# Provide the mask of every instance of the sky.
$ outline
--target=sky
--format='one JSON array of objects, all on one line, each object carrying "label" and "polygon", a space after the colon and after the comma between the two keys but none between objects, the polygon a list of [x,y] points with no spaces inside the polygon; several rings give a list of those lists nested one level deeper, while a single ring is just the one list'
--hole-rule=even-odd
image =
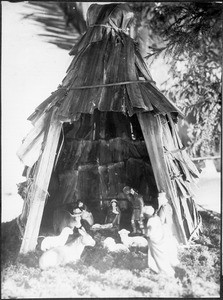
[{"label": "sky", "polygon": [[28,19],[23,19],[21,13],[25,11],[29,14],[29,9],[25,7],[25,3],[16,3],[2,2],[2,112],[2,117],[3,165],[4,178],[3,187],[8,193],[14,182],[10,178],[14,177],[14,172],[21,173],[22,166],[18,160],[16,152],[25,136],[32,127],[27,118],[41,102],[45,100],[57,87],[60,83],[64,76],[67,68],[71,59],[67,52],[43,41],[36,35],[43,30],[40,26],[32,24]]},{"label": "sky", "polygon": [[[12,205],[21,207],[22,201],[19,195],[17,195],[17,188],[16,184],[26,180],[21,176],[24,167],[17,157],[16,153],[23,139],[28,133],[32,127],[27,118],[41,102],[45,100],[57,87],[61,82],[69,65],[71,58],[66,50],[59,49],[57,46],[44,42],[37,34],[43,31],[40,25],[36,25],[28,19],[23,18],[22,13],[32,13],[24,2],[16,3],[11,3],[6,1],[2,2],[2,82],[1,98],[2,100],[2,136],[2,166],[1,170],[2,178],[2,208],[3,212],[13,209]],[[7,198],[7,203],[3,201],[8,196],[12,196]]]}]

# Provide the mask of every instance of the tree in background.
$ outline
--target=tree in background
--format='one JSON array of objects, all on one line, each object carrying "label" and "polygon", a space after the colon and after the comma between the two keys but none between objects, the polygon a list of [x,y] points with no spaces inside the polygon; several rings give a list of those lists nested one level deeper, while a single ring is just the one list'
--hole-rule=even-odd
[{"label": "tree in background", "polygon": [[151,57],[157,57],[162,54],[168,61],[171,66],[170,71],[170,82],[166,82],[164,86],[163,91],[168,98],[174,102],[185,112],[188,129],[188,136],[190,139],[188,146],[191,155],[196,156],[210,155],[219,152],[221,133],[221,66],[222,44],[222,28],[221,24],[222,8],[222,3],[193,3],[154,3],[147,6],[134,3],[138,12],[138,16],[141,16],[141,23],[147,30],[150,44],[147,48],[147,58],[151,60]]},{"label": "tree in background", "polygon": [[[170,80],[163,85],[162,92],[185,112],[188,137],[186,141],[190,155],[196,156],[212,155],[219,151],[220,146],[221,128],[221,56],[222,50],[221,27],[222,4],[218,2],[199,3],[193,2],[171,2],[167,3],[149,2],[129,2],[136,16],[136,21],[134,25],[134,36],[137,40],[141,49],[148,61],[160,55],[164,56],[170,65]],[[88,3],[80,2],[42,2],[30,1],[29,5],[37,8],[42,7],[43,11],[39,10],[30,17],[44,24],[50,42],[64,49],[70,49],[86,29],[85,16]]]}]

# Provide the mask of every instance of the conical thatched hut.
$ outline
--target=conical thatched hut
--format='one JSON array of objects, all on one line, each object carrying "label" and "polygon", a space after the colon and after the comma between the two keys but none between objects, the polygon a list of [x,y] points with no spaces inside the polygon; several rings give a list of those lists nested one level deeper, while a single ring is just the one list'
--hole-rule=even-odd
[{"label": "conical thatched hut", "polygon": [[54,209],[61,205],[81,199],[92,211],[96,222],[103,220],[103,211],[109,201],[113,198],[117,199],[123,212],[122,219],[128,218],[128,205],[122,190],[126,184],[136,189],[143,195],[145,204],[157,205],[157,192],[165,191],[174,213],[175,232],[179,241],[185,244],[197,228],[199,220],[191,189],[194,179],[198,177],[198,171],[189,158],[179,139],[176,128],[177,118],[183,116],[179,109],[162,94],[155,85],[134,41],[128,34],[128,29],[134,17],[127,4],[114,4],[100,5],[94,4],[89,7],[87,18],[87,30],[77,45],[74,46],[70,53],[74,58],[61,85],[35,111],[29,118],[33,125],[33,129],[27,136],[18,152],[18,156],[26,166],[26,174],[29,187],[26,193],[23,212],[19,219],[20,223],[26,224],[21,251],[24,253],[35,249],[40,226],[47,222],[51,223]]}]

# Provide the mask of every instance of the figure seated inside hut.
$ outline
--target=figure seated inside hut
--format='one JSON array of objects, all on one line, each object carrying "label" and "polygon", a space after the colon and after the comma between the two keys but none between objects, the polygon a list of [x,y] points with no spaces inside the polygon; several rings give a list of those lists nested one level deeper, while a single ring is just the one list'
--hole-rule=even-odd
[{"label": "figure seated inside hut", "polygon": [[77,203],[77,209],[78,207],[81,211],[82,212],[81,217],[81,222],[83,226],[87,231],[91,229],[90,228],[94,223],[94,219],[92,214],[89,210],[87,206],[81,201],[79,200]]},{"label": "figure seated inside hut", "polygon": [[116,199],[112,199],[110,202],[108,209],[107,215],[105,220],[105,224],[112,224],[113,229],[114,228],[117,228],[119,231],[120,220],[121,216],[121,212]]},{"label": "figure seated inside hut", "polygon": [[94,219],[92,214],[89,210],[87,206],[85,205],[83,201],[79,200],[77,201],[76,201],[65,204],[65,208],[61,210],[65,210],[70,213],[71,218],[74,217],[76,218],[76,212],[79,211],[81,220],[80,219],[81,224],[85,229],[85,230],[89,231],[91,226],[94,224]]},{"label": "figure seated inside hut", "polygon": [[103,210],[105,211],[105,217],[103,221],[101,222],[102,224],[97,223],[92,226],[92,230],[101,230],[105,229],[114,230],[119,230],[121,217],[121,210],[116,199],[112,199]]},{"label": "figure seated inside hut", "polygon": [[82,219],[86,221],[89,225],[90,226],[92,226],[94,223],[94,219],[92,213],[84,202],[80,200],[66,204],[66,206],[70,213],[73,213],[74,210],[78,208],[79,209],[81,210],[82,214]]}]

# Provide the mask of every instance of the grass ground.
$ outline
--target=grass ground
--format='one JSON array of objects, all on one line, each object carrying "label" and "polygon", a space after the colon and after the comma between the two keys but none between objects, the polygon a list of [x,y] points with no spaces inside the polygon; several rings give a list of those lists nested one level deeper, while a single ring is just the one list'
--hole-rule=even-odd
[{"label": "grass ground", "polygon": [[106,237],[98,233],[94,235],[97,245],[93,248],[86,248],[83,253],[81,260],[77,263],[42,271],[38,268],[38,259],[41,254],[38,250],[27,255],[17,257],[21,242],[16,222],[15,220],[2,224],[2,299],[17,298],[49,298],[102,297],[174,297],[178,298],[211,297],[219,297],[220,293],[220,215],[209,211],[201,212],[203,223],[203,232],[198,240],[188,248],[183,247],[179,249],[179,255],[180,265],[175,269],[176,273],[175,278],[169,278],[163,275],[159,275],[155,274],[147,268],[147,254],[135,250],[127,254],[114,254],[108,253],[101,245],[101,241]]}]

